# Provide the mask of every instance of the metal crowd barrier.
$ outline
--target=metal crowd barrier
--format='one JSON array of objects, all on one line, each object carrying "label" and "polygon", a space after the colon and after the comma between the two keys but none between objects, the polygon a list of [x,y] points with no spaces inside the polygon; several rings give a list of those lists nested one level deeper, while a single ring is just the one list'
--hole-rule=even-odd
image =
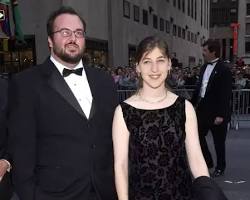
[{"label": "metal crowd barrier", "polygon": [[[230,128],[235,128],[236,130],[239,128],[240,122],[245,121],[250,121],[250,89],[241,89],[239,90],[233,90],[232,93],[231,105],[232,109],[232,113],[230,125]],[[118,96],[119,102],[123,101],[128,98],[137,91],[133,90],[118,90]],[[175,89],[172,91],[179,95],[185,97],[186,99],[190,99],[194,90],[192,89]]]},{"label": "metal crowd barrier", "polygon": [[231,102],[232,108],[231,125],[230,123],[231,128],[235,128],[237,131],[238,129],[241,121],[242,122],[250,121],[250,89],[239,89],[237,90],[233,90],[232,93],[232,98]]}]

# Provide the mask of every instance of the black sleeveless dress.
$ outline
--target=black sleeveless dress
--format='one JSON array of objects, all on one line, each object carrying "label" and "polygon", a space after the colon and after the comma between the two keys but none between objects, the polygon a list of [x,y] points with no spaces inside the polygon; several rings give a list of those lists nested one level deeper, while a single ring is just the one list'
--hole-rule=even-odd
[{"label": "black sleeveless dress", "polygon": [[191,190],[192,180],[187,160],[185,145],[185,99],[178,97],[175,102],[175,103],[168,107],[154,110],[148,110],[136,108],[124,102],[120,104],[122,108],[124,120],[130,133],[129,144],[129,200],[191,200]]}]

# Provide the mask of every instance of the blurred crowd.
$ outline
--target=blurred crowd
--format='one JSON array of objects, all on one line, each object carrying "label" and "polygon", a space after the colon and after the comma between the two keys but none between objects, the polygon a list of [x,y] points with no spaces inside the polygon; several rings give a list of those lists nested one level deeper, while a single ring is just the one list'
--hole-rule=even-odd
[{"label": "blurred crowd", "polygon": [[238,59],[235,64],[231,67],[231,69],[233,76],[234,89],[250,89],[250,65],[246,65],[242,60],[243,59]]},{"label": "blurred crowd", "polygon": [[[199,77],[199,72],[200,68],[199,66],[189,67],[184,67],[172,67],[169,75],[166,81],[168,86],[173,89],[194,89],[194,88]],[[136,90],[138,82],[138,75],[135,70],[135,67],[123,66],[115,67],[113,68],[95,64],[94,67],[101,68],[108,72],[113,78],[116,84],[118,90]],[[233,78],[233,89],[250,89],[250,65],[245,64],[240,60],[234,64],[228,63],[232,72]],[[1,73],[0,76],[8,77],[9,73]]]},{"label": "blurred crowd", "polygon": [[[200,67],[196,66],[197,67],[174,67],[172,68],[167,80],[167,84],[170,88],[175,89],[184,89],[182,88],[190,89],[194,88],[199,77],[199,73]],[[118,90],[134,90],[137,88],[138,80],[138,75],[136,72],[134,67],[130,67],[126,66],[122,67],[121,66],[114,68],[106,68],[102,66],[102,68],[106,70],[109,74],[111,74],[116,84]],[[248,65],[240,66],[236,64],[232,64],[228,63],[230,66],[233,76],[233,89],[250,89],[250,66]]]}]

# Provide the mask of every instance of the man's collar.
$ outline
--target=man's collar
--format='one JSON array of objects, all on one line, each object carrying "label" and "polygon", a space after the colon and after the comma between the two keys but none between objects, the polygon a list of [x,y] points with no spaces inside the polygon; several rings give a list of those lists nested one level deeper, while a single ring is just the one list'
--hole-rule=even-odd
[{"label": "man's collar", "polygon": [[218,62],[219,58],[217,58],[215,59],[210,61],[205,64],[208,64],[212,65]]},{"label": "man's collar", "polygon": [[[51,54],[50,59],[52,62],[56,67],[60,73],[61,74],[63,74],[63,69],[65,68],[70,69],[72,69],[68,67],[59,62],[58,62]],[[82,60],[80,60],[78,64],[73,68],[75,69],[82,68],[83,66]]]}]

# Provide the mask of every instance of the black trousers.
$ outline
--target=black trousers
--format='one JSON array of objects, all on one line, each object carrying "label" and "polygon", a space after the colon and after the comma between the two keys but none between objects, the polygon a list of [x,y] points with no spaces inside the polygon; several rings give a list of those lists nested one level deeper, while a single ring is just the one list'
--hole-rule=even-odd
[{"label": "black trousers", "polygon": [[13,190],[10,178],[10,174],[8,173],[7,172],[0,183],[0,199],[3,200],[10,200],[13,194]]},{"label": "black trousers", "polygon": [[200,143],[203,154],[204,157],[208,167],[211,168],[214,166],[214,163],[206,141],[206,136],[209,130],[211,131],[213,138],[214,145],[216,153],[217,162],[215,168],[224,171],[226,167],[226,148],[225,144],[227,132],[227,123],[223,122],[222,124],[218,125],[205,126],[200,124],[198,125],[199,127],[199,135]]}]

